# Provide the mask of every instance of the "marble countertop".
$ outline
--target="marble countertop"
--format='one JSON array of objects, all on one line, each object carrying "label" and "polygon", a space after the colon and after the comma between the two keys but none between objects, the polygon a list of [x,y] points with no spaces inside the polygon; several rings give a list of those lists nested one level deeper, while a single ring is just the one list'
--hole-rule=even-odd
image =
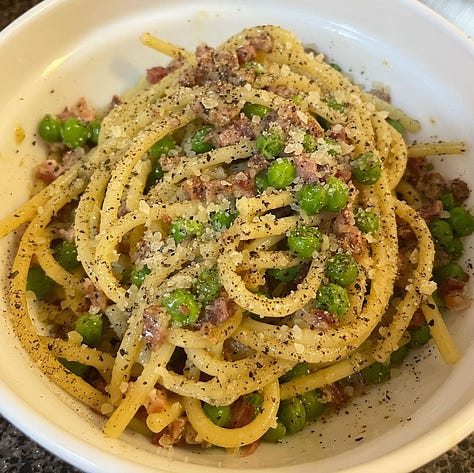
[{"label": "marble countertop", "polygon": [[[69,465],[47,451],[24,435],[5,419],[0,416],[0,473],[80,473],[79,470]],[[426,465],[412,473],[474,473],[474,433],[452,449]],[[421,0],[428,6],[441,14],[460,28],[474,38],[474,0]],[[42,0],[0,0],[0,30],[6,26],[24,12],[40,2]]]}]

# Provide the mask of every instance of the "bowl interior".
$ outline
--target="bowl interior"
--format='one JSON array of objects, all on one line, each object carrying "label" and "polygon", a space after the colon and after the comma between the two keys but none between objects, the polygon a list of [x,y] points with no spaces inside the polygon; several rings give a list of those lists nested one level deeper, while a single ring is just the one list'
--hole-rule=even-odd
[{"label": "bowl interior", "polygon": [[[32,170],[44,155],[35,138],[35,126],[43,113],[57,113],[83,95],[96,107],[106,106],[114,93],[121,93],[134,84],[149,66],[166,63],[167,59],[139,44],[139,34],[145,30],[191,50],[202,41],[215,45],[241,29],[257,23],[277,24],[289,29],[343,67],[356,81],[369,89],[375,81],[389,86],[394,103],[422,122],[423,130],[413,140],[451,139],[469,141],[472,149],[461,157],[437,158],[436,166],[451,177],[459,176],[474,185],[474,159],[472,131],[474,124],[472,85],[474,49],[461,35],[414,1],[397,0],[387,3],[359,0],[356,7],[343,0],[298,0],[269,0],[233,2],[229,0],[199,2],[162,0],[113,1],[72,0],[45,1],[0,35],[0,65],[5,72],[0,95],[3,125],[0,131],[0,194],[2,198],[1,217],[5,216],[30,195]],[[403,369],[395,370],[392,380],[340,411],[278,445],[262,445],[254,455],[243,458],[213,448],[204,452],[176,449],[169,451],[159,450],[138,435],[127,433],[119,440],[105,439],[101,433],[102,420],[61,392],[32,366],[14,338],[7,317],[1,317],[0,382],[3,414],[46,447],[86,471],[137,471],[182,471],[184,461],[190,473],[225,467],[232,471],[281,468],[287,471],[308,471],[316,467],[320,473],[332,471],[408,471],[448,449],[474,428],[474,378],[470,375],[474,357],[474,316],[470,312],[447,315],[447,321],[464,358],[454,367],[445,365],[432,345],[413,354]],[[14,235],[1,241],[1,285],[6,289]],[[27,135],[22,144],[15,143],[14,130],[21,125]],[[472,243],[466,250],[467,261],[473,257]],[[388,23],[380,18],[393,18]],[[2,312],[6,306],[2,296]]]}]

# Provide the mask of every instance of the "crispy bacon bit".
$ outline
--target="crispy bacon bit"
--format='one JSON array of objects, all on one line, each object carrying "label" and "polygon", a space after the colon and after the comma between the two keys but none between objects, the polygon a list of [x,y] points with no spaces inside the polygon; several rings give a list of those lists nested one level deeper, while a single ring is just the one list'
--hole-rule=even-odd
[{"label": "crispy bacon bit", "polygon": [[114,94],[111,100],[110,107],[113,108],[121,104],[122,102],[121,97],[115,94]]},{"label": "crispy bacon bit", "polygon": [[73,149],[71,150],[67,150],[65,154],[62,157],[62,162],[64,166],[65,169],[69,169],[77,163],[82,156],[83,158],[83,152],[84,152],[83,148],[78,147],[78,148]]},{"label": "crispy bacon bit", "polygon": [[361,232],[355,225],[354,215],[352,211],[348,206],[337,215],[334,221],[334,232],[340,237],[339,241],[344,250],[352,252],[355,255],[361,255],[365,249],[366,245]]},{"label": "crispy bacon bit", "polygon": [[447,188],[447,184],[445,179],[440,173],[436,172],[426,172],[420,179],[416,184],[416,188],[426,199],[431,200],[438,199],[442,193],[446,192]]},{"label": "crispy bacon bit", "polygon": [[42,162],[38,167],[36,171],[36,177],[41,180],[47,184],[49,184],[58,178],[62,174],[63,174],[65,170],[63,166],[59,164],[56,160],[52,159],[47,160]]},{"label": "crispy bacon bit", "polygon": [[296,168],[297,175],[302,181],[306,183],[310,183],[314,182],[318,180],[318,165],[315,159],[310,156],[305,154],[295,156],[294,160]]},{"label": "crispy bacon bit", "polygon": [[267,89],[267,90],[280,96],[285,98],[290,99],[296,95],[295,90],[287,86],[277,85],[270,85]]},{"label": "crispy bacon bit", "polygon": [[211,131],[208,136],[208,140],[217,147],[223,147],[233,145],[239,142],[243,138],[255,139],[255,137],[252,124],[248,118],[243,116],[233,120],[226,128],[218,128]]},{"label": "crispy bacon bit", "polygon": [[338,318],[332,314],[326,311],[318,309],[313,309],[309,312],[305,312],[302,318],[308,325],[310,329],[320,331],[324,331],[328,330],[332,328],[338,324]]},{"label": "crispy bacon bit", "polygon": [[221,82],[229,82],[235,84],[242,83],[236,72],[239,68],[239,61],[235,52],[224,50],[217,50],[205,45],[199,45],[196,50],[196,55],[198,58],[198,62],[195,68],[188,68],[179,81],[185,86],[204,85]]},{"label": "crispy bacon bit", "polygon": [[272,36],[268,32],[262,31],[259,35],[249,38],[250,43],[256,50],[261,51],[265,53],[268,53],[272,51],[274,46],[274,42]]},{"label": "crispy bacon bit", "polygon": [[439,200],[435,200],[434,202],[419,210],[419,212],[422,218],[428,223],[432,221],[440,216],[442,211],[443,211],[443,206],[441,201]]},{"label": "crispy bacon bit", "polygon": [[328,397],[329,402],[333,402],[338,409],[342,407],[348,402],[348,398],[341,385],[337,382],[325,386],[323,390],[325,395]]},{"label": "crispy bacon bit", "polygon": [[229,319],[234,314],[235,308],[233,302],[229,298],[226,292],[224,290],[221,295],[216,299],[205,306],[204,313],[193,325],[193,328],[200,330],[205,334],[209,332],[214,327]]},{"label": "crispy bacon bit", "polygon": [[179,68],[182,64],[182,59],[173,59],[166,67],[160,66],[155,66],[147,69],[146,74],[146,78],[149,83],[153,85],[159,82],[170,73]]},{"label": "crispy bacon bit", "polygon": [[153,388],[148,394],[146,402],[146,409],[148,414],[153,413],[158,413],[163,411],[168,405],[168,399],[165,391],[158,389]]},{"label": "crispy bacon bit", "polygon": [[212,108],[206,108],[207,102],[203,98],[203,103],[198,103],[192,107],[197,114],[197,115],[213,125],[217,127],[225,127],[240,114],[240,107],[236,104],[231,103],[231,104],[224,102],[216,96],[211,99],[212,104]]},{"label": "crispy bacon bit", "polygon": [[153,305],[145,309],[143,313],[143,335],[148,346],[154,351],[161,347],[168,337],[169,319],[161,306]]},{"label": "crispy bacon bit", "polygon": [[468,278],[464,281],[448,278],[443,282],[439,288],[439,293],[443,300],[446,306],[450,310],[457,311],[461,311],[466,309],[471,306],[471,301],[465,292],[465,288]]},{"label": "crispy bacon bit", "polygon": [[86,122],[90,122],[96,118],[96,114],[94,109],[89,106],[85,98],[81,97],[75,105],[71,107],[66,107],[63,111],[59,116],[60,119],[64,121],[70,118],[77,118]]},{"label": "crispy bacon bit", "polygon": [[269,167],[269,162],[262,154],[258,153],[255,154],[249,158],[248,163],[248,167],[252,169],[257,173],[258,173],[265,170]]},{"label": "crispy bacon bit", "polygon": [[251,44],[247,42],[240,47],[236,51],[239,62],[241,65],[253,60],[256,58],[257,54],[256,48]]},{"label": "crispy bacon bit", "polygon": [[161,166],[164,171],[171,171],[177,166],[180,164],[183,158],[180,156],[177,155],[173,156],[162,156],[159,161]]},{"label": "crispy bacon bit", "polygon": [[470,189],[467,183],[460,179],[456,177],[451,183],[451,191],[457,203],[460,204],[464,203],[468,198],[470,194]]},{"label": "crispy bacon bit", "polygon": [[419,307],[414,313],[410,322],[407,328],[410,330],[414,330],[421,327],[425,324],[425,318],[421,309]]},{"label": "crispy bacon bit", "polygon": [[240,172],[225,179],[219,179],[207,181],[203,181],[200,177],[195,177],[185,180],[182,185],[182,189],[190,200],[203,200],[207,202],[214,202],[223,197],[232,197],[239,198],[245,196],[247,197],[255,195],[255,190],[251,171],[247,170]]},{"label": "crispy bacon bit", "polygon": [[160,432],[153,435],[152,440],[152,444],[161,446],[165,448],[170,447],[177,444],[182,438],[184,433],[187,422],[187,417],[183,416],[172,422],[164,429]]},{"label": "crispy bacon bit", "polygon": [[329,130],[328,135],[329,137],[337,141],[343,141],[349,144],[350,144],[351,141],[348,136],[345,128],[340,124],[336,124]]},{"label": "crispy bacon bit", "polygon": [[226,426],[228,428],[239,428],[244,426],[250,423],[254,419],[255,415],[255,407],[250,403],[246,397],[240,396],[231,406],[231,417]]},{"label": "crispy bacon bit", "polygon": [[301,115],[296,105],[292,104],[293,105],[282,106],[276,110],[276,112],[269,113],[264,120],[267,124],[273,123],[280,127],[286,133],[292,125],[300,126],[306,129],[308,133],[315,137],[321,137],[324,135],[324,131],[321,126],[317,121],[317,120],[308,115]]},{"label": "crispy bacon bit", "polygon": [[352,179],[352,169],[349,163],[345,165],[341,164],[337,169],[335,172],[335,176],[340,179],[347,183]]},{"label": "crispy bacon bit", "polygon": [[155,66],[146,70],[146,77],[147,81],[151,84],[155,84],[159,82],[166,76],[170,73],[167,67],[159,66]]},{"label": "crispy bacon bit", "polygon": [[100,289],[95,286],[89,278],[85,279],[83,284],[85,292],[86,292],[85,297],[90,303],[90,306],[94,307],[98,307],[103,313],[108,305],[109,300],[105,293]]}]

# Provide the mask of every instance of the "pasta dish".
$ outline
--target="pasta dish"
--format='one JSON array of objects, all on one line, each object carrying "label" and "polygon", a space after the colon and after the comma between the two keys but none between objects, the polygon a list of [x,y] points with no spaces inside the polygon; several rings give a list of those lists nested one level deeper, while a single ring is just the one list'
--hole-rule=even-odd
[{"label": "pasta dish", "polygon": [[46,115],[37,129],[48,148],[48,159],[38,167],[34,196],[0,224],[2,237],[25,224],[10,276],[10,313],[14,330],[27,352],[50,379],[104,417],[104,434],[116,438],[128,427],[151,436],[154,443],[165,447],[179,443],[253,449],[263,440],[274,442],[297,432],[327,409],[345,404],[353,391],[387,380],[409,350],[432,338],[447,364],[460,358],[439,309],[461,310],[470,304],[464,288],[468,277],[457,259],[462,255],[462,238],[474,231],[474,219],[463,205],[470,192],[461,180],[448,181],[432,170],[425,156],[463,152],[463,143],[443,142],[407,146],[402,136],[405,131],[416,132],[420,125],[376,92],[367,92],[352,83],[339,66],[327,63],[323,55],[305,48],[293,33],[272,25],[246,29],[215,48],[202,44],[192,53],[148,34],[142,36],[143,43],[171,57],[170,65],[151,67],[140,85],[113,100],[106,113],[93,113],[84,100],[57,116]]}]

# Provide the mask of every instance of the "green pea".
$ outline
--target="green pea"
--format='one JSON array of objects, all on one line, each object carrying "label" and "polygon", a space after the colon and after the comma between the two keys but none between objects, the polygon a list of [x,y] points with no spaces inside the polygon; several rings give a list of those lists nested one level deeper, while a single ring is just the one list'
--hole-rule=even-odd
[{"label": "green pea", "polygon": [[55,288],[56,284],[52,279],[48,277],[42,267],[38,265],[34,266],[31,266],[28,272],[27,281],[27,290],[34,292],[38,299],[42,300]]},{"label": "green pea", "polygon": [[297,175],[295,166],[291,160],[287,158],[277,158],[271,165],[267,170],[268,182],[270,186],[274,188],[279,190],[284,189],[293,182]]},{"label": "green pea", "polygon": [[334,176],[330,176],[326,181],[327,199],[327,203],[325,209],[334,212],[338,212],[343,209],[346,205],[348,201],[349,195],[349,187],[345,182],[338,178]]},{"label": "green pea", "polygon": [[329,63],[330,67],[339,72],[342,72],[342,69],[338,64],[334,63]]},{"label": "green pea", "polygon": [[403,125],[399,122],[401,121],[390,118],[387,118],[386,120],[388,124],[390,124],[398,133],[403,134],[404,130]]},{"label": "green pea", "polygon": [[265,158],[271,160],[278,156],[283,152],[284,146],[284,141],[278,133],[274,131],[266,131],[261,134],[256,140],[255,144],[257,151],[261,153]]},{"label": "green pea", "polygon": [[317,228],[303,225],[290,230],[287,240],[288,248],[298,256],[302,258],[312,258],[313,253],[321,250],[323,239],[323,235]]},{"label": "green pea", "polygon": [[464,249],[462,241],[458,238],[454,237],[448,244],[444,245],[443,249],[448,255],[451,260],[455,260],[459,259],[462,255],[464,251]]},{"label": "green pea", "polygon": [[292,267],[284,269],[278,269],[276,268],[267,270],[268,275],[277,280],[287,283],[294,281],[296,277],[299,273],[301,269],[301,265],[297,265]]},{"label": "green pea", "polygon": [[434,240],[437,245],[444,246],[448,244],[453,238],[453,233],[450,224],[446,220],[440,219],[436,219],[429,223],[429,229]]},{"label": "green pea", "polygon": [[66,360],[65,358],[59,357],[58,359],[64,367],[74,374],[80,377],[84,377],[89,371],[90,367],[79,362]]},{"label": "green pea", "polygon": [[392,353],[390,357],[390,365],[391,367],[395,367],[400,366],[407,355],[409,351],[409,347],[406,343],[406,345],[403,345],[393,352]]},{"label": "green pea", "polygon": [[320,417],[324,411],[326,406],[325,403],[320,402],[322,396],[320,390],[313,390],[302,394],[299,396],[303,403],[305,409],[306,417],[306,421],[314,420]]},{"label": "green pea", "polygon": [[202,223],[189,219],[180,218],[171,222],[170,232],[174,239],[177,244],[181,243],[187,238],[196,236],[200,236],[203,232],[204,228]]},{"label": "green pea", "polygon": [[305,133],[303,140],[303,147],[306,152],[311,153],[315,151],[317,147],[317,139],[309,133]]},{"label": "green pea", "polygon": [[42,139],[48,142],[57,142],[61,141],[61,131],[62,123],[60,119],[56,117],[49,114],[46,114],[41,120],[38,125],[38,133]]},{"label": "green pea", "polygon": [[167,135],[162,138],[154,143],[148,151],[149,155],[153,158],[157,159],[164,155],[167,156],[171,150],[175,149],[178,146],[172,136]]},{"label": "green pea", "polygon": [[345,253],[341,253],[335,255],[332,259],[327,262],[326,269],[326,274],[332,282],[345,287],[353,283],[358,274],[358,266],[356,260],[351,254]]},{"label": "green pea", "polygon": [[467,280],[468,276],[461,265],[458,262],[450,261],[444,265],[435,269],[433,276],[434,280],[439,284],[441,284],[448,279],[456,279],[462,281]]},{"label": "green pea", "polygon": [[424,345],[429,341],[431,337],[431,333],[428,324],[425,324],[420,327],[410,331],[410,339],[407,345],[411,348],[415,348],[420,347]]},{"label": "green pea", "polygon": [[78,256],[77,249],[75,243],[71,241],[63,240],[54,250],[54,257],[61,266],[68,271],[71,271],[78,267],[80,264],[78,260]]},{"label": "green pea", "polygon": [[278,420],[282,422],[285,426],[287,435],[291,435],[301,430],[304,426],[306,419],[306,414],[303,402],[299,397],[293,397],[293,398],[282,400],[278,410]]},{"label": "green pea", "polygon": [[379,219],[377,215],[373,212],[371,210],[367,209],[358,208],[354,215],[356,227],[364,233],[369,233],[373,234],[376,233],[379,227]]},{"label": "green pea", "polygon": [[170,320],[173,326],[179,326],[188,325],[194,322],[198,319],[200,312],[200,306],[193,294],[189,291],[185,289],[176,289],[168,296],[163,298],[162,303],[170,317]]},{"label": "green pea", "polygon": [[286,433],[287,430],[285,426],[281,421],[277,420],[277,426],[274,428],[272,427],[268,429],[266,433],[262,436],[262,440],[267,442],[276,443],[280,441],[285,437]]},{"label": "green pea", "polygon": [[440,198],[444,210],[450,210],[457,206],[457,203],[453,194],[453,193],[448,192],[450,193],[445,193],[440,196]]},{"label": "green pea", "polygon": [[308,363],[306,362],[299,362],[294,365],[291,369],[281,376],[280,376],[279,380],[282,384],[283,383],[287,382],[295,378],[307,375],[309,372]]},{"label": "green pea", "polygon": [[204,412],[209,419],[215,424],[221,427],[225,426],[231,418],[231,411],[230,406],[214,406],[204,402],[202,406]]},{"label": "green pea", "polygon": [[371,152],[365,152],[358,155],[351,163],[352,169],[352,173],[354,177],[360,184],[367,185],[371,185],[377,182],[380,178],[382,165],[380,159]]},{"label": "green pea", "polygon": [[247,102],[244,106],[242,110],[246,116],[250,119],[254,116],[258,116],[262,118],[266,117],[272,110],[271,108],[263,105],[249,103]]},{"label": "green pea", "polygon": [[363,379],[366,384],[372,385],[376,384],[380,384],[389,380],[391,375],[391,370],[390,366],[379,362],[374,362],[374,363],[360,371]]},{"label": "green pea", "polygon": [[317,292],[315,300],[315,308],[326,311],[339,317],[343,316],[349,308],[350,304],[348,294],[345,288],[333,283],[329,283],[320,287]]},{"label": "green pea", "polygon": [[146,276],[151,273],[151,270],[146,266],[142,267],[144,268],[139,269],[135,269],[131,271],[130,276],[130,283],[139,288],[141,287],[144,281]]},{"label": "green pea", "polygon": [[258,193],[261,193],[265,191],[269,186],[268,175],[266,171],[263,171],[255,175],[254,181],[255,187]]},{"label": "green pea", "polygon": [[226,210],[211,212],[209,216],[210,223],[212,228],[217,231],[222,231],[228,229],[232,224],[235,219],[238,215],[238,211],[233,212]]},{"label": "green pea", "polygon": [[458,237],[463,237],[471,235],[474,231],[474,218],[466,208],[462,207],[455,207],[449,210],[450,216],[448,220],[453,230],[454,235]]},{"label": "green pea", "polygon": [[219,275],[217,268],[213,267],[205,270],[201,272],[198,276],[196,281],[193,286],[194,291],[197,295],[197,299],[201,304],[205,305],[214,300],[218,298],[221,292],[222,288]]},{"label": "green pea", "polygon": [[327,205],[328,197],[328,193],[326,187],[319,183],[308,183],[303,185],[296,195],[299,207],[308,215],[314,215],[318,213]]},{"label": "green pea", "polygon": [[91,347],[98,347],[101,343],[103,327],[103,319],[101,314],[84,313],[76,321],[75,330],[81,335],[83,339],[83,343]]},{"label": "green pea", "polygon": [[102,121],[98,119],[97,119],[88,123],[87,127],[88,129],[89,139],[89,143],[93,146],[97,146],[99,139],[100,132],[102,123]]},{"label": "green pea", "polygon": [[207,125],[197,130],[191,138],[191,148],[195,153],[199,154],[211,151],[214,147],[214,145],[208,141],[205,140],[213,127],[209,125]]},{"label": "green pea", "polygon": [[162,167],[158,159],[157,159],[152,162],[152,168],[148,176],[147,175],[147,179],[145,187],[145,192],[147,192],[157,183],[163,178],[164,174],[163,168]]},{"label": "green pea", "polygon": [[83,124],[79,119],[75,118],[70,118],[62,124],[61,133],[62,140],[64,144],[70,148],[76,148],[84,145],[87,141],[89,137],[89,132],[86,125]]}]

